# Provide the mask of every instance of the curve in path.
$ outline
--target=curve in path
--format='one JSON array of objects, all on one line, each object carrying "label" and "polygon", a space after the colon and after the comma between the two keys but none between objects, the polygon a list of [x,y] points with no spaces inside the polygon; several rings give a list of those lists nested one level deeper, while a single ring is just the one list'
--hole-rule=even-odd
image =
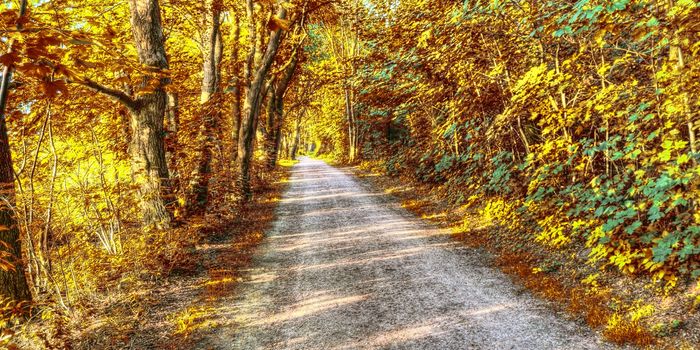
[{"label": "curve in path", "polygon": [[291,183],[278,208],[278,218],[256,255],[248,280],[240,285],[234,301],[218,311],[220,320],[216,333],[201,343],[199,348],[236,349],[596,349],[610,347],[582,324],[567,320],[527,293],[520,293],[507,276],[490,266],[487,254],[467,248],[449,238],[449,234],[422,221],[359,183],[351,176],[320,161],[305,158],[292,169]]}]

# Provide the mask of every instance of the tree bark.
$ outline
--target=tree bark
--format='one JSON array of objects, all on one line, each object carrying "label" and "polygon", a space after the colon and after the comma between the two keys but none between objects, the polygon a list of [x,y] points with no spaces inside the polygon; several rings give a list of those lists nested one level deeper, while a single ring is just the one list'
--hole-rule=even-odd
[{"label": "tree bark", "polygon": [[200,103],[204,104],[209,101],[211,97],[217,90],[217,85],[220,75],[218,65],[221,59],[222,48],[220,38],[220,12],[221,10],[220,1],[214,0],[207,0],[206,5],[204,23],[206,29],[202,41],[203,69],[202,67],[203,76],[200,99]]},{"label": "tree bark", "polygon": [[239,58],[240,24],[240,19],[236,14],[234,22],[234,27],[232,47],[232,62],[234,69],[233,75],[235,79],[233,83],[232,94],[233,101],[232,108],[232,153],[234,162],[236,158],[238,150],[238,144],[241,121],[241,83],[243,79],[241,75],[240,66],[238,62]]},{"label": "tree bark", "polygon": [[167,167],[169,171],[170,177],[169,186],[171,187],[165,191],[173,197],[165,200],[167,202],[176,203],[175,194],[180,190],[180,186],[179,182],[180,176],[178,169],[177,157],[176,152],[180,148],[178,135],[179,117],[179,101],[178,94],[174,92],[169,92],[167,95],[167,104],[166,119],[164,128],[166,132],[164,140],[166,149],[165,151]]},{"label": "tree bark", "polygon": [[295,50],[291,59],[290,63],[287,67],[282,78],[273,90],[272,99],[272,116],[268,116],[268,129],[268,133],[266,141],[266,164],[268,170],[274,170],[277,162],[281,137],[281,131],[284,121],[284,97],[288,89],[296,71],[298,61],[297,54]]},{"label": "tree bark", "polygon": [[[236,188],[239,201],[247,201],[251,199],[252,195],[250,187],[250,168],[253,152],[253,140],[255,137],[255,123],[259,113],[260,102],[265,79],[277,53],[282,36],[282,29],[277,29],[270,32],[270,37],[265,52],[255,70],[255,74],[251,76],[246,98],[240,133],[238,151],[237,173]],[[283,5],[279,3],[279,9],[277,13],[277,18],[285,20],[287,12]],[[248,0],[249,5],[252,9],[252,1]],[[248,15],[251,21],[252,16]]]},{"label": "tree bark", "polygon": [[138,98],[132,103],[126,103],[131,112],[131,122],[132,138],[130,146],[132,177],[135,183],[139,185],[139,195],[142,208],[144,225],[165,228],[169,227],[171,218],[166,206],[167,191],[169,187],[169,173],[165,156],[163,121],[167,106],[167,98],[165,87],[169,82],[163,71],[169,69],[166,57],[159,4],[157,0],[130,0],[131,26],[140,63],[147,67],[147,73],[143,75]]},{"label": "tree bark", "polygon": [[348,154],[348,159],[351,164],[355,162],[356,151],[355,146],[356,148],[356,128],[353,108],[352,93],[350,88],[346,88],[345,91],[346,116],[348,125],[348,143],[349,147]]},{"label": "tree bark", "polygon": [[296,157],[298,152],[298,148],[300,143],[301,133],[300,134],[301,128],[301,123],[302,115],[304,114],[300,114],[297,119],[295,125],[296,123],[295,128],[290,155],[291,160],[296,160]]},{"label": "tree bark", "polygon": [[220,17],[221,5],[220,1],[212,0],[206,2],[205,25],[206,29],[202,43],[203,66],[202,70],[203,76],[200,99],[202,118],[198,139],[200,143],[197,156],[198,164],[190,186],[188,198],[188,214],[201,214],[206,208],[209,196],[209,182],[211,175],[212,149],[214,140],[214,133],[220,113],[217,102],[218,82],[220,78],[220,64],[222,49],[220,26]]},{"label": "tree bark", "polygon": [[[14,172],[5,115],[5,108],[8,95],[13,67],[9,65],[3,68],[0,86],[0,299],[8,298],[18,302],[32,300],[31,292],[27,280],[22,255],[22,248],[19,228],[13,210],[15,203]],[[24,17],[26,13],[27,1],[23,0],[20,6],[19,18]],[[19,22],[16,28],[21,31],[22,27]],[[13,46],[10,42],[10,51]]]},{"label": "tree bark", "polygon": [[276,104],[277,100],[276,95],[277,84],[273,80],[270,84],[267,95],[266,122],[265,121],[264,143],[263,145],[265,153],[265,165],[267,170],[273,170],[275,165],[275,160],[272,159],[272,155],[275,141],[275,132],[277,120],[276,110],[277,110]]}]

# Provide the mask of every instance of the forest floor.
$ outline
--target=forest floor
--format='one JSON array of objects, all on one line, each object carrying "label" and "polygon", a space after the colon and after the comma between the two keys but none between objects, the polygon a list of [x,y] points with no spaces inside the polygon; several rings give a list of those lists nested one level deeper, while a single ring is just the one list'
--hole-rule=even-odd
[{"label": "forest floor", "polygon": [[290,183],[276,211],[276,220],[254,255],[249,269],[233,292],[224,293],[199,312],[208,314],[207,327],[202,328],[194,349],[374,349],[378,348],[429,349],[501,348],[506,349],[585,349],[614,348],[581,322],[570,318],[547,302],[532,296],[495,267],[492,256],[481,249],[470,248],[451,238],[451,233],[425,222],[401,207],[395,199],[364,184],[346,171],[332,167],[321,161],[305,158],[293,168]]},{"label": "forest floor", "polygon": [[209,329],[218,327],[214,306],[222,299],[232,294],[235,288],[243,279],[243,273],[250,263],[257,246],[263,241],[264,233],[275,220],[275,214],[282,192],[288,185],[288,179],[292,162],[286,161],[270,178],[260,180],[255,187],[254,200],[243,207],[234,222],[227,222],[225,227],[212,226],[212,223],[201,223],[204,228],[203,237],[196,246],[194,254],[200,266],[197,273],[186,276],[174,276],[164,285],[152,292],[155,304],[150,307],[143,321],[143,326],[135,334],[130,345],[132,349],[181,349],[192,348]]},{"label": "forest floor", "polygon": [[[215,211],[209,212],[203,217],[188,221],[184,233],[188,239],[171,270],[164,274],[158,269],[145,273],[136,272],[126,275],[132,283],[106,284],[103,293],[89,295],[96,305],[76,306],[72,314],[43,319],[47,311],[43,311],[33,320],[24,324],[10,349],[106,349],[191,349],[199,340],[201,335],[218,326],[213,318],[220,315],[214,313],[218,301],[232,294],[235,288],[243,279],[244,269],[251,265],[252,255],[275,220],[275,215],[282,193],[287,187],[292,161],[281,161],[277,171],[266,173],[266,178],[253,177],[254,187],[253,200],[225,216]],[[161,252],[157,247],[151,247],[149,260],[157,260]],[[174,240],[183,238],[173,230],[167,233]]]}]

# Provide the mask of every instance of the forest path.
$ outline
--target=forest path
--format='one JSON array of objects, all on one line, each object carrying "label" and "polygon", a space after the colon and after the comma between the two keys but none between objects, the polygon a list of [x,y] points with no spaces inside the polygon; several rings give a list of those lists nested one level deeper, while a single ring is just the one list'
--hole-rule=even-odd
[{"label": "forest path", "polygon": [[277,210],[278,218],[264,242],[258,249],[247,279],[239,285],[232,300],[222,300],[216,311],[216,330],[196,346],[202,349],[547,349],[595,349],[612,348],[581,323],[569,320],[513,284],[508,277],[491,265],[489,256],[450,239],[449,233],[425,223],[400,207],[382,193],[375,192],[344,172],[321,161],[304,158],[292,170],[291,182]]}]

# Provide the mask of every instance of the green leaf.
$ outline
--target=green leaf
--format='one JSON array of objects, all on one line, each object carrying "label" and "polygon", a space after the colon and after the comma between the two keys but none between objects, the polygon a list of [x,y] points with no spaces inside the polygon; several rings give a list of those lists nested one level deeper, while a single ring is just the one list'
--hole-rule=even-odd
[{"label": "green leaf", "polygon": [[611,218],[604,224],[602,228],[603,232],[610,232],[612,231],[620,225],[623,221],[624,220]]},{"label": "green leaf", "polygon": [[654,204],[649,210],[647,214],[648,214],[649,220],[652,222],[658,221],[662,216],[662,214],[658,205]]},{"label": "green leaf", "polygon": [[625,232],[628,234],[631,234],[635,232],[638,228],[642,226],[642,222],[638,220],[625,228]]},{"label": "green leaf", "polygon": [[654,262],[661,263],[665,262],[672,253],[673,249],[671,247],[672,243],[665,239],[664,238],[656,247],[652,248],[653,260]]}]

